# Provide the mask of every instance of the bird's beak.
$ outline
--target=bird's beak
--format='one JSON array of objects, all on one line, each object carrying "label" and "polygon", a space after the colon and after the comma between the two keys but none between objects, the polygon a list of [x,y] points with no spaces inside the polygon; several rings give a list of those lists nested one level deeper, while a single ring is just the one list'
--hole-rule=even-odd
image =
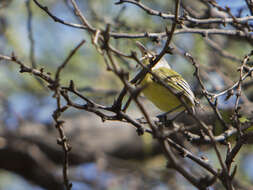
[{"label": "bird's beak", "polygon": [[148,51],[146,48],[141,42],[137,41],[136,40],[136,44],[137,46],[140,50],[142,54],[142,56],[143,56],[147,55]]}]

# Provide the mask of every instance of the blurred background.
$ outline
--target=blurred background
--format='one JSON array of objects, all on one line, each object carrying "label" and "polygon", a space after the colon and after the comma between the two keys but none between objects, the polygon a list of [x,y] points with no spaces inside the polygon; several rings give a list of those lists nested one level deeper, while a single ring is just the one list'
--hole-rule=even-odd
[{"label": "blurred background", "polygon": [[[62,180],[61,173],[63,154],[60,146],[56,144],[58,134],[53,125],[52,114],[56,107],[55,99],[44,83],[29,74],[20,74],[18,65],[0,59],[0,189],[6,190],[39,189],[62,189]],[[66,121],[65,130],[73,148],[70,154],[70,179],[73,183],[73,190],[106,189],[114,190],[137,189],[152,189],[156,190],[171,189],[194,189],[183,177],[173,171],[166,169],[166,162],[159,148],[149,135],[138,137],[134,127],[117,122],[103,122],[97,116],[87,112],[70,109],[63,115]],[[36,64],[37,68],[43,68],[47,72],[54,74],[58,66],[64,61],[68,54],[82,39],[87,40],[85,44],[75,55],[62,73],[61,83],[67,86],[70,80],[74,81],[81,92],[96,102],[105,105],[111,105],[123,86],[113,73],[107,71],[104,61],[91,43],[90,36],[83,30],[72,28],[55,22],[32,1],[18,0],[0,0],[0,55],[10,55],[13,51],[17,57],[28,65]],[[176,54],[165,56],[170,65],[188,81],[198,96],[199,92],[196,79],[193,78],[194,67],[181,55],[185,52],[189,52],[196,58],[202,69],[202,75],[207,89],[212,92],[217,92],[238,79],[239,75],[236,71],[243,57],[251,51],[253,43],[240,38],[223,35],[215,35],[210,40],[197,34],[184,33],[174,36],[173,44]],[[166,26],[170,28],[171,22],[147,14],[136,6],[128,4],[115,5],[116,0],[86,0],[77,2],[83,13],[94,26],[104,29],[106,23],[111,23],[111,31],[132,33],[145,32],[163,32]],[[252,145],[246,145],[237,156],[235,162],[238,166],[237,179],[247,186],[253,184],[253,160]],[[44,0],[39,2],[47,7],[56,16],[66,21],[75,23],[79,22],[73,12],[72,7],[67,0]],[[134,43],[138,40],[145,43],[148,48],[158,52],[162,47],[163,41],[156,43],[146,39],[118,39],[111,42],[119,50],[129,53],[133,50],[138,51]],[[189,0],[182,2],[184,6],[203,18],[216,17],[216,11],[201,1]],[[218,5],[222,7],[228,6],[236,17],[245,16],[250,14],[244,0],[217,0]],[[157,10],[174,13],[174,1],[156,0],[152,1],[142,0],[144,4]],[[197,155],[208,157],[210,163],[218,167],[218,162],[214,152],[206,147],[192,146],[191,151]],[[120,66],[131,73],[130,77],[134,74],[136,63],[123,59],[117,59]],[[253,99],[251,81],[246,81],[245,92],[241,103],[250,103]],[[230,98],[229,101],[224,101],[225,97],[221,97],[219,103],[219,109],[227,109],[234,105],[235,97]],[[160,112],[156,108],[143,98],[141,98],[153,116]],[[128,112],[137,119],[141,115],[132,103]],[[229,53],[229,57],[221,54],[214,47],[214,43]],[[186,159],[181,162],[187,164],[192,164],[192,172],[201,169]],[[219,25],[224,29],[231,29],[233,26]],[[78,98],[76,102],[83,103]]]}]

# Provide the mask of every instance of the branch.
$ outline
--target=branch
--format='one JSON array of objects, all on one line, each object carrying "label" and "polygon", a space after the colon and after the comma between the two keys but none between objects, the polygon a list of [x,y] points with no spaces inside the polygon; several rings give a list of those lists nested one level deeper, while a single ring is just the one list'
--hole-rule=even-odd
[{"label": "branch", "polygon": [[[207,29],[203,28],[203,29],[199,28],[197,29],[193,28],[189,28],[185,27],[181,29],[175,30],[174,35],[182,34],[187,33],[195,34],[199,34],[203,36],[214,35],[222,35],[240,37],[249,40],[253,40],[252,34],[243,32],[240,30],[236,30],[216,29]],[[162,38],[167,36],[167,33],[165,32],[151,33],[147,32],[132,34],[134,33],[132,33],[111,32],[110,31],[110,36],[116,39],[122,38],[133,39],[147,38],[152,39]],[[88,24],[90,26],[84,25],[83,25],[67,22],[62,19],[59,18],[50,12],[47,7],[40,4],[37,0],[33,0],[39,8],[40,8],[44,11],[56,22],[58,22],[64,25],[80,29],[88,30],[95,34],[96,33],[96,29],[92,27]],[[246,21],[253,20],[253,16],[249,18],[245,17],[244,19],[241,19],[242,22]],[[82,22],[87,24],[85,21],[86,19]],[[129,55],[125,55],[125,57],[129,57]],[[240,18],[238,18],[237,21],[239,20],[240,22]],[[114,51],[118,51],[115,48]],[[218,20],[223,20],[219,18]],[[174,19],[175,15],[173,15]],[[180,16],[178,19],[180,20]],[[232,23],[233,19],[231,19]]]},{"label": "branch", "polygon": [[[114,4],[118,5],[124,3],[128,3],[133,4],[144,10],[147,14],[160,17],[163,19],[168,19],[173,20],[175,16],[176,15],[164,13],[159,11],[157,11],[145,5],[140,1],[132,0],[120,0]],[[180,20],[187,21],[194,24],[210,24],[214,23],[223,24],[230,24],[234,22],[234,19],[232,18],[214,18],[202,19],[194,18],[188,15],[183,15],[185,16],[180,16],[178,19]],[[243,23],[248,22],[253,20],[253,16],[244,16],[246,17],[236,18],[236,19],[239,23]]]},{"label": "branch", "polygon": [[82,40],[70,53],[66,59],[57,69],[55,76],[55,80],[58,81],[59,81],[60,73],[72,57],[85,42],[85,40]]}]

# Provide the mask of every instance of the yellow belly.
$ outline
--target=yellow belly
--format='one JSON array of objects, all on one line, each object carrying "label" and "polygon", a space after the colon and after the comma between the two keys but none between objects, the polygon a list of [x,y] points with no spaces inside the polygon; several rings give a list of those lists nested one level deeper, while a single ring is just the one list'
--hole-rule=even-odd
[{"label": "yellow belly", "polygon": [[[147,98],[157,107],[161,110],[165,112],[171,111],[173,109],[180,106],[181,104],[180,100],[172,93],[167,89],[161,85],[153,81],[150,74],[147,74],[141,83],[141,86],[144,86],[144,89],[142,91],[146,98]],[[180,111],[184,109],[184,106],[183,106],[176,110],[179,111]]]}]

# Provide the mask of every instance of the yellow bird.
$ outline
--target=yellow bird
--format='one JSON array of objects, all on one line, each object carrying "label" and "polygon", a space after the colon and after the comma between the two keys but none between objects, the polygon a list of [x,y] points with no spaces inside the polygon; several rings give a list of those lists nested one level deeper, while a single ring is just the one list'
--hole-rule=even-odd
[{"label": "yellow bird", "polygon": [[[171,89],[171,91],[165,87],[156,80],[152,74],[147,73],[145,77],[140,84],[143,88],[142,92],[146,98],[150,100],[154,105],[162,111],[167,112],[172,112],[176,111],[177,112],[185,110],[185,107],[180,100],[178,96],[181,96],[187,105],[194,110],[194,107],[197,102],[195,97],[188,83],[184,80],[182,76],[175,71],[171,69],[171,68],[167,61],[163,58],[152,68],[152,72],[168,85]],[[148,50],[139,42],[136,43],[142,54],[141,62],[146,66],[150,63],[150,59],[155,59],[154,53]]]}]

